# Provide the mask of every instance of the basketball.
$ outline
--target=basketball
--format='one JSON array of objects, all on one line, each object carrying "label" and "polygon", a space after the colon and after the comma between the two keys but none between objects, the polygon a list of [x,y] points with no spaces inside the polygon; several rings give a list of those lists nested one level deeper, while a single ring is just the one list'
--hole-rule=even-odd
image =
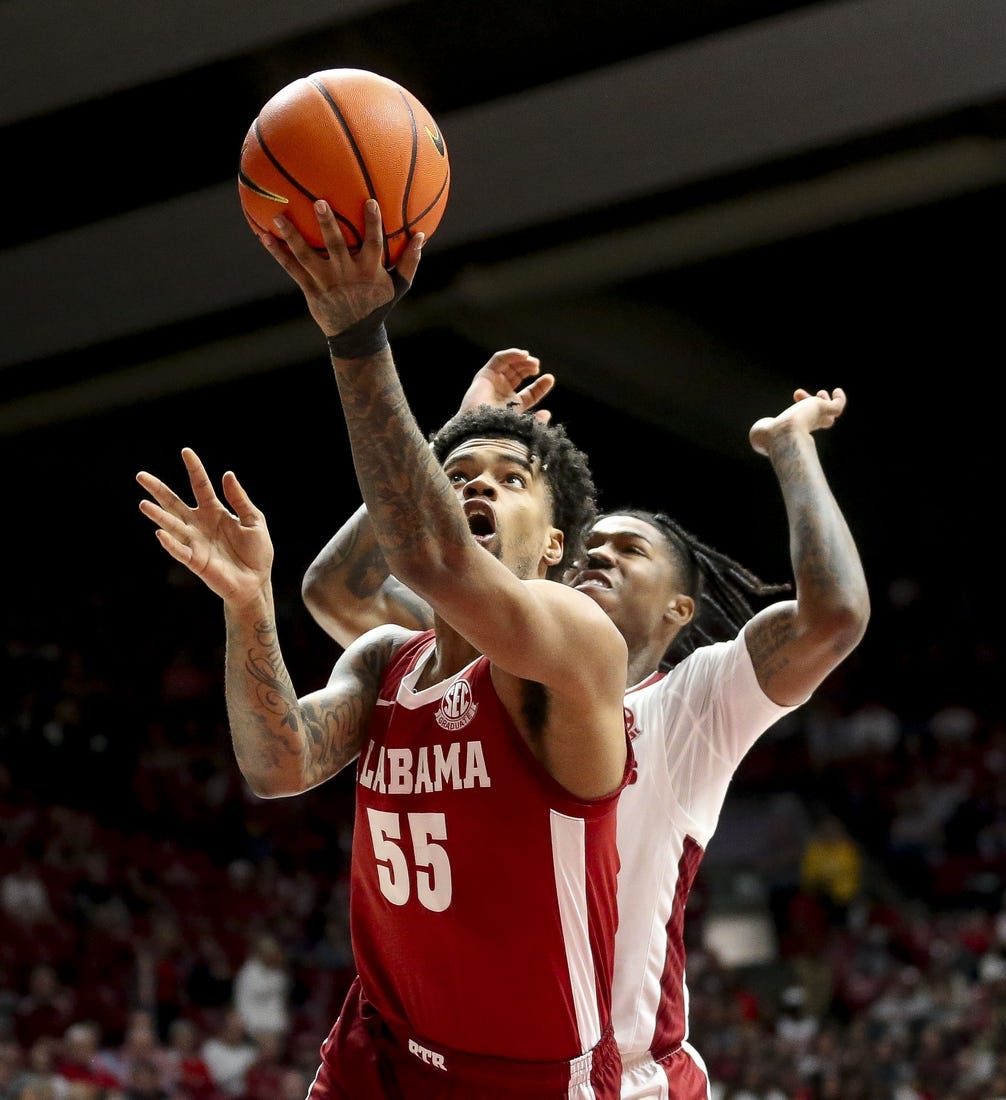
[{"label": "basketball", "polygon": [[359,250],[364,234],[364,208],[367,198],[377,199],[383,219],[384,267],[394,267],[412,236],[422,231],[429,240],[441,221],[449,195],[450,173],[448,153],[441,131],[427,109],[411,92],[392,80],[364,69],[339,68],[321,71],[291,82],[266,102],[248,130],[241,149],[238,179],[239,196],[245,217],[254,231],[274,233],[273,218],[283,213],[315,249],[325,252],[312,205],[316,199],[327,199],[352,254]]}]

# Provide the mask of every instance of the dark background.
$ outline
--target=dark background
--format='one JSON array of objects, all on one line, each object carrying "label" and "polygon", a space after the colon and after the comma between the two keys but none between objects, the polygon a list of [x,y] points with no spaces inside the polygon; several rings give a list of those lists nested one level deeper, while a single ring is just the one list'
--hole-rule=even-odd
[{"label": "dark background", "polygon": [[[195,446],[215,478],[232,466],[268,517],[277,549],[276,579],[297,621],[296,586],[311,557],[359,500],[325,349],[297,293],[251,237],[240,213],[235,179],[240,141],[262,103],[290,80],[327,67],[369,67],[410,87],[442,125],[454,175],[447,213],[391,326],[401,374],[423,429],[434,429],[453,409],[471,374],[496,347],[528,346],[560,380],[549,406],[591,456],[605,506],[626,502],[661,508],[774,581],[789,576],[784,516],[769,466],[746,446],[750,423],[785,407],[795,386],[846,388],[850,407],[834,431],[818,437],[826,468],[861,546],[882,627],[892,582],[939,645],[960,651],[962,695],[976,644],[998,634],[1002,599],[996,569],[1000,272],[1006,168],[1006,13],[996,0],[878,0],[807,4],[741,0],[378,3],[33,3],[11,0],[0,7],[7,70],[0,108],[7,192],[0,269],[5,294],[0,431],[11,638],[108,637],[108,661],[136,662],[169,613],[165,558],[137,507],[136,470],[146,468],[181,486],[180,447]],[[895,662],[879,629],[856,665],[863,677],[883,684]],[[216,598],[205,593],[205,618],[179,627],[223,640]],[[301,623],[318,656],[297,678],[319,675],[335,652]]]},{"label": "dark background", "polygon": [[[353,969],[344,912],[354,777],[346,773],[298,799],[256,800],[234,765],[221,689],[224,629],[219,600],[159,549],[133,477],[145,468],[183,489],[182,446],[194,446],[216,480],[233,467],[270,521],[283,652],[300,691],[321,686],[339,652],[306,615],[298,590],[305,567],[360,500],[325,346],[296,289],[253,239],[240,210],[236,180],[240,143],[262,104],[290,81],[328,67],[364,67],[400,81],[432,111],[447,141],[453,174],[448,210],[389,326],[406,391],[425,431],[452,413],[472,374],[496,348],[529,347],[559,379],[548,406],[591,457],[603,504],[659,508],[772,581],[789,579],[787,524],[771,468],[746,442],[753,420],[786,408],[796,387],[847,389],[848,411],[817,445],[863,555],[874,611],[865,639],[806,705],[765,733],[740,765],[687,908],[692,1033],[717,1082],[739,1087],[789,1080],[788,1095],[864,1100],[915,1076],[943,1099],[967,1055],[1006,1050],[1006,709],[1003,704],[1001,281],[1006,174],[1006,7],[1001,0],[669,0],[166,0],[4,0],[0,5],[0,141],[5,215],[0,226],[0,458],[5,588],[0,606],[0,875],[34,852],[55,913],[46,928],[20,928],[21,913],[0,913],[0,1011],[25,999],[34,962],[50,960],[74,995],[65,1021],[36,1029],[58,1038],[69,1019],[97,1018],[114,1047],[134,1006],[151,1007],[136,985],[142,959],[155,956],[187,982],[222,950],[233,973],[262,929],[275,930],[290,952],[296,1020],[288,1054],[304,1075],[291,1094],[301,1097]],[[833,814],[863,861],[854,903],[845,911],[803,879],[802,861]],[[910,1043],[889,1048],[856,1024],[905,971],[932,996]],[[805,988],[825,1045],[812,1092],[792,1084],[798,1057],[775,1042],[790,983]],[[152,998],[162,1036],[175,1013],[194,1011],[203,1035],[216,1034],[223,1004],[180,987]],[[1006,1094],[1006,1061],[997,1072],[952,1093],[966,1100]],[[927,1036],[936,1019],[947,1057],[935,1066]],[[888,1015],[892,1036],[914,1002]],[[104,922],[125,904],[125,929]],[[944,1013],[951,981],[959,1016]]]}]

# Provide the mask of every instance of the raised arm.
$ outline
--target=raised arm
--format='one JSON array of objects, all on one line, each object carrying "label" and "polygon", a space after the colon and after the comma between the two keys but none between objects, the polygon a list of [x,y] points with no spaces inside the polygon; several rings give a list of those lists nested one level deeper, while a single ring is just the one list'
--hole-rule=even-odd
[{"label": "raised arm", "polygon": [[182,452],[196,504],[191,508],[160,479],[141,471],[136,479],[153,499],[140,501],[140,510],[158,526],[157,537],[166,552],[202,579],[223,601],[226,630],[225,690],[231,737],[238,765],[251,789],[263,798],[297,794],[327,780],[357,757],[376,697],[381,671],[394,648],[404,639],[403,632],[390,628],[364,637],[341,657],[326,688],[298,700],[279,645],[271,582],[273,550],[265,519],[231,472],[224,473],[222,488],[228,507],[218,498],[202,463],[190,448]]},{"label": "raised arm", "polygon": [[818,391],[815,396],[802,389],[794,393],[794,404],[778,416],[759,419],[750,430],[752,448],[769,458],[782,491],[790,534],[790,553],[796,588],[796,600],[779,602],[758,613],[746,627],[745,636],[759,681],[766,694],[781,706],[801,704],[856,647],[865,632],[870,612],[869,595],[860,557],[848,525],[829,487],[812,433],[832,427],[846,407],[846,394],[840,389]]},{"label": "raised arm", "polygon": [[[343,648],[368,630],[390,622],[411,629],[425,629],[433,625],[433,614],[427,603],[391,575],[374,533],[365,505],[360,507],[342,526],[308,567],[302,585],[302,598],[313,619]],[[531,411],[554,386],[554,376],[540,373],[540,361],[525,350],[511,348],[495,352],[474,377],[461,402],[459,411],[485,404],[517,408],[521,411]],[[550,413],[540,408],[534,415],[547,423]]]},{"label": "raised arm", "polygon": [[[328,255],[320,257],[286,219],[276,218],[276,227],[286,247],[263,234],[262,242],[304,292],[310,312],[329,340],[333,367],[350,438],[358,481],[389,571],[423,599],[470,644],[512,676],[538,682],[567,698],[606,692],[613,668],[622,665],[620,691],[624,686],[625,642],[592,600],[547,581],[544,587],[518,579],[509,569],[475,542],[455,489],[435,459],[408,406],[387,341],[371,340],[376,322],[393,303],[396,283],[381,266],[381,217],[376,201],[367,201],[366,239],[357,256],[351,256],[328,204],[319,200],[315,210]],[[408,285],[418,266],[422,234],[412,240],[398,266],[399,281]],[[570,647],[569,638],[589,634],[596,640],[592,647]]]}]

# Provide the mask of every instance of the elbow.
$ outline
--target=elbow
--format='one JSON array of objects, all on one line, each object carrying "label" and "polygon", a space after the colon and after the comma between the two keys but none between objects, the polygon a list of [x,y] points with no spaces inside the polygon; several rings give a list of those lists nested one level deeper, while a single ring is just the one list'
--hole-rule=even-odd
[{"label": "elbow", "polygon": [[287,783],[279,783],[272,779],[266,779],[259,777],[252,778],[246,774],[245,779],[251,793],[261,800],[270,800],[293,796],[302,793],[304,787]]},{"label": "elbow", "polygon": [[258,798],[268,800],[292,796],[303,792],[307,787],[300,777],[277,768],[265,768],[250,766],[239,759],[238,765],[249,791]]},{"label": "elbow", "polygon": [[326,611],[324,595],[325,589],[322,576],[322,572],[317,563],[312,563],[306,571],[301,584],[301,597],[306,608],[313,614]]},{"label": "elbow", "polygon": [[844,601],[829,609],[817,625],[817,630],[822,637],[827,637],[831,649],[844,657],[851,653],[859,644],[864,636],[870,619],[870,605],[868,596],[864,590],[861,595]]}]

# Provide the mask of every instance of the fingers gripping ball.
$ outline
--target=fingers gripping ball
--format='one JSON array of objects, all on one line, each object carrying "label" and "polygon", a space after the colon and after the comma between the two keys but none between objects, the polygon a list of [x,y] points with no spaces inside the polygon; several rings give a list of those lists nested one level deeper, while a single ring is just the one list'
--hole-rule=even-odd
[{"label": "fingers gripping ball", "polygon": [[378,201],[384,221],[384,265],[395,265],[412,236],[423,231],[428,241],[441,221],[449,195],[450,171],[448,154],[441,131],[427,109],[411,92],[390,79],[365,70],[342,68],[321,71],[292,82],[267,101],[248,131],[241,150],[238,183],[240,201],[248,223],[256,232],[273,232],[273,217],[286,215],[315,249],[324,250],[312,204],[319,197],[328,200],[351,252],[358,251],[364,237],[364,203],[371,197]]}]

